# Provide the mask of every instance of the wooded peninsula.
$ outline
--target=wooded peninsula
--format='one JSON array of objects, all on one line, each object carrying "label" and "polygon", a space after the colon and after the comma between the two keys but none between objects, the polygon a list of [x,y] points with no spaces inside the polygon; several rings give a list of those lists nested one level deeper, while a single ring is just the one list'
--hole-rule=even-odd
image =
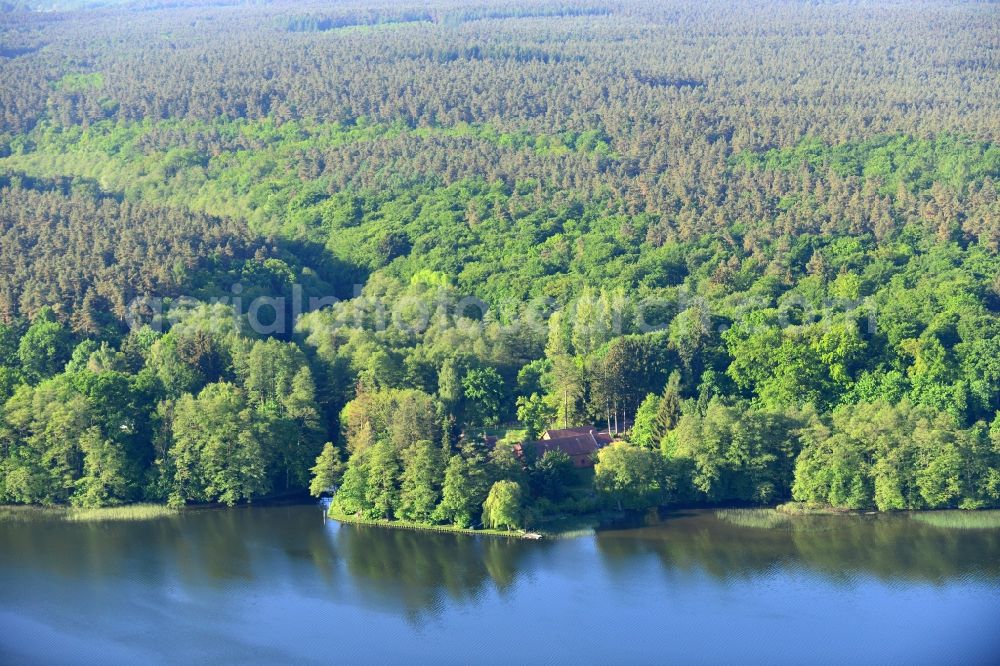
[{"label": "wooded peninsula", "polygon": [[296,493],[333,494],[331,514],[363,520],[498,530],[534,529],[556,518],[679,504],[760,505],[882,511],[1000,506],[1000,13],[988,2],[866,3],[476,0],[304,2],[3,0],[0,4],[0,503],[90,508],[140,503],[229,505]]}]

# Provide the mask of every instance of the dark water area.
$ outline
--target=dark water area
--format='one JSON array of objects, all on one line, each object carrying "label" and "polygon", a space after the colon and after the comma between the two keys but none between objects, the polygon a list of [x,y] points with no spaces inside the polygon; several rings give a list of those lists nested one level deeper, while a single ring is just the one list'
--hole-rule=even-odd
[{"label": "dark water area", "polygon": [[4,663],[272,662],[453,663],[886,663],[1000,663],[1000,529],[957,529],[932,526],[906,515],[777,518],[766,512],[679,511],[663,515],[642,529],[607,529],[567,539],[529,541],[343,525],[325,520],[316,505],[205,510],[134,523],[0,522],[0,661]]}]

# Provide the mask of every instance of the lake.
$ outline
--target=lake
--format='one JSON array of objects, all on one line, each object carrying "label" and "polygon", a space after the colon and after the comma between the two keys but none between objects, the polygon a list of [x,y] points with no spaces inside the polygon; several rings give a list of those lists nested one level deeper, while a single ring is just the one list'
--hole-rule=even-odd
[{"label": "lake", "polygon": [[909,516],[824,516],[784,519],[763,511],[676,511],[652,517],[644,528],[606,529],[566,539],[531,541],[351,526],[324,520],[317,505],[200,510],[138,523],[0,522],[0,662],[263,662],[618,663],[679,661],[685,663],[810,663],[823,662],[996,663],[1000,658],[1000,530],[940,528]]}]

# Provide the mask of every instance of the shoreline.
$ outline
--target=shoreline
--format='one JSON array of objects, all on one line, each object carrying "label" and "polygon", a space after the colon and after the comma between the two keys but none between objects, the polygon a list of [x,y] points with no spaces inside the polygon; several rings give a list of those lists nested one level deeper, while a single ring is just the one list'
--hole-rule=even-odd
[{"label": "shoreline", "polygon": [[[618,522],[624,520],[628,527],[635,526],[626,512],[599,512],[580,515],[567,515],[548,518],[532,529],[507,530],[464,528],[451,525],[431,525],[400,520],[372,519],[335,512],[325,501],[316,502],[321,507],[324,518],[347,524],[432,532],[511,538],[528,540],[557,539],[597,530],[602,525],[617,528],[627,527]],[[212,504],[192,505],[176,508],[163,504],[137,503],[109,507],[85,508],[62,505],[50,506],[15,504],[0,504],[0,522],[23,522],[52,521],[72,523],[139,522],[180,515],[195,511],[226,509],[224,505]],[[879,512],[875,510],[849,509],[795,502],[768,506],[748,506],[740,504],[665,506],[654,509],[658,514],[689,510],[718,511],[736,510],[767,511],[786,518],[800,518],[822,516],[876,516],[907,515],[929,523],[945,520],[944,516],[952,516],[954,520],[969,523],[988,522],[990,526],[1000,526],[1000,518],[986,521],[985,516],[1000,516],[1000,509],[927,509]],[[290,501],[257,502],[237,505],[230,508],[250,508],[256,506],[278,506],[290,504],[315,505],[311,502]]]},{"label": "shoreline", "polygon": [[450,525],[429,525],[399,520],[371,519],[339,513],[328,509],[324,513],[325,518],[345,524],[371,526],[387,528],[469,535],[482,535],[494,537],[514,538],[528,540],[538,540],[551,537],[542,533],[524,530],[503,530],[464,528]]}]

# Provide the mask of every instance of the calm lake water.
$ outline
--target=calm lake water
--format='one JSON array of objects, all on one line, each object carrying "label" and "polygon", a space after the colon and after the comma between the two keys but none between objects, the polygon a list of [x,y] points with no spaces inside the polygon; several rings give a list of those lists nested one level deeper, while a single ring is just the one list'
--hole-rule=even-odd
[{"label": "calm lake water", "polygon": [[805,518],[773,525],[753,516],[692,510],[665,514],[653,525],[639,529],[604,530],[575,538],[534,542],[349,526],[324,521],[318,506],[289,506],[196,511],[140,524],[0,523],[0,662],[370,662],[623,663],[674,662],[803,663],[829,662],[990,663],[1000,662],[1000,530],[935,528],[904,515]]}]

